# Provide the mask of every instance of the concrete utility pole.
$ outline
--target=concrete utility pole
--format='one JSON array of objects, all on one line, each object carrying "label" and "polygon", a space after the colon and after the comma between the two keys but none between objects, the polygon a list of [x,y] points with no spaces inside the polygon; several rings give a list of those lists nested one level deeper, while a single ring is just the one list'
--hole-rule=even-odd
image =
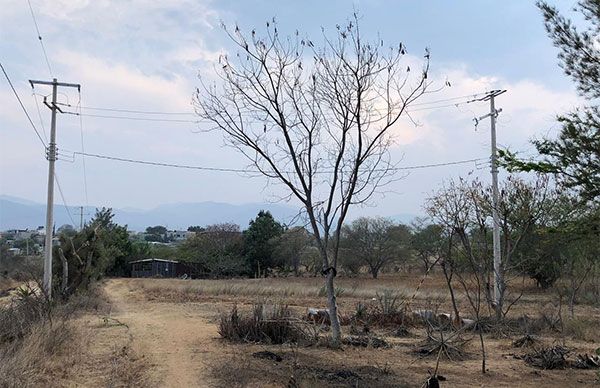
[{"label": "concrete utility pole", "polygon": [[490,117],[491,123],[491,164],[492,186],[492,198],[493,204],[492,208],[493,226],[493,253],[494,275],[494,299],[497,316],[501,311],[503,302],[504,284],[504,273],[501,254],[500,229],[500,224],[498,212],[499,193],[498,186],[498,167],[496,137],[496,119],[502,109],[497,110],[495,107],[495,97],[496,97],[506,92],[506,90],[492,90],[485,97],[481,99],[483,101],[490,100],[490,113],[478,118],[477,121]]},{"label": "concrete utility pole", "polygon": [[51,297],[52,285],[52,251],[53,229],[53,213],[54,191],[55,164],[56,158],[56,111],[62,112],[57,105],[57,89],[59,86],[66,87],[74,87],[80,90],[80,84],[59,83],[55,77],[52,82],[32,80],[29,81],[33,90],[35,84],[42,85],[52,85],[52,100],[49,105],[44,99],[44,103],[50,108],[52,113],[51,120],[51,128],[50,141],[47,151],[47,158],[49,162],[48,179],[47,205],[46,220],[46,227],[45,246],[44,263],[43,286],[49,298]]},{"label": "concrete utility pole", "polygon": [[82,206],[80,206],[80,227],[79,229],[80,231],[83,230],[83,223],[84,211],[84,207]]}]

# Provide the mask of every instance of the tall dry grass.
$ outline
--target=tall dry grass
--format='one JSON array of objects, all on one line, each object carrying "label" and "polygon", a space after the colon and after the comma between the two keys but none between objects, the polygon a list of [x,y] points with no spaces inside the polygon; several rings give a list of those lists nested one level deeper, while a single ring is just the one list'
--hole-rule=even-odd
[{"label": "tall dry grass", "polygon": [[[322,278],[264,278],[260,279],[222,279],[218,280],[200,279],[190,280],[168,279],[131,279],[130,288],[141,290],[151,299],[178,302],[188,302],[197,301],[208,296],[229,296],[259,298],[278,298],[282,299],[303,298],[322,298],[326,295]],[[388,279],[381,280],[349,278],[341,278],[336,281],[336,292],[339,296],[356,299],[372,299],[383,293],[389,292],[405,295],[411,295],[416,288],[408,282],[400,282],[396,280]],[[443,289],[435,290],[429,289],[426,296],[438,298],[443,297],[447,294]]]},{"label": "tall dry grass", "polygon": [[50,301],[34,287],[21,289],[8,305],[0,308],[0,387],[20,387],[59,386],[62,379],[66,378],[82,351],[84,338],[72,320],[84,312],[101,310],[107,306],[103,296],[96,288],[73,297],[68,302]]}]

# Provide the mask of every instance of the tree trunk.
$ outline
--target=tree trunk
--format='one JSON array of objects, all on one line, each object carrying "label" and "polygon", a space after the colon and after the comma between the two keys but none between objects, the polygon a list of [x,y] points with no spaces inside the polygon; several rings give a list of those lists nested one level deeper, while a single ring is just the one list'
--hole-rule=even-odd
[{"label": "tree trunk", "polygon": [[295,257],[293,261],[293,269],[295,277],[298,277],[299,275],[300,258],[299,257]]},{"label": "tree trunk", "polygon": [[371,267],[370,271],[373,278],[373,279],[377,279],[378,277],[379,268],[371,266]]},{"label": "tree trunk", "polygon": [[339,315],[338,315],[336,299],[334,283],[335,272],[334,270],[330,270],[327,272],[326,283],[328,302],[328,310],[331,324],[332,342],[332,347],[339,347],[341,344],[341,326],[339,320]]},{"label": "tree trunk", "polygon": [[62,265],[62,279],[61,290],[64,296],[66,294],[68,286],[68,262],[66,258],[62,249],[63,248],[59,248],[58,251],[59,255]]},{"label": "tree trunk", "polygon": [[452,274],[449,274],[445,262],[442,262],[441,265],[446,281],[447,285],[451,298],[452,305],[454,312],[456,321],[460,323],[460,314],[457,306],[456,299],[452,285]]},{"label": "tree trunk", "polygon": [[486,355],[484,341],[483,336],[482,327],[481,323],[479,319],[479,313],[477,316],[478,329],[478,333],[479,335],[482,354],[482,359],[481,370],[482,374],[486,374]]}]

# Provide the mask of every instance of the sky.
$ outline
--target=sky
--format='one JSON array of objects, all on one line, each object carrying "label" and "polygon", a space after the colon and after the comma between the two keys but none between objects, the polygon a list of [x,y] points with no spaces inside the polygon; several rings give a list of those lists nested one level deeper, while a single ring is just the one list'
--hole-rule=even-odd
[{"label": "sky", "polygon": [[[163,122],[104,118],[61,114],[57,120],[57,141],[60,157],[56,173],[67,204],[147,209],[166,203],[211,201],[232,203],[267,202],[277,199],[283,188],[260,177],[132,164],[72,155],[73,150],[91,153],[143,160],[210,167],[245,168],[248,163],[232,148],[225,147],[221,134],[204,132],[201,124],[194,123],[192,96],[200,77],[212,80],[219,54],[235,52],[221,27],[221,23],[262,31],[266,21],[276,18],[281,34],[292,34],[296,29],[315,39],[334,32],[336,24],[343,24],[355,11],[359,13],[363,35],[376,40],[379,36],[392,46],[402,41],[408,50],[407,62],[419,58],[427,46],[431,52],[431,78],[441,87],[447,79],[452,86],[422,98],[425,102],[484,92],[493,89],[504,89],[508,92],[497,98],[496,106],[502,109],[497,124],[499,146],[532,155],[529,139],[556,134],[555,116],[576,106],[579,100],[574,88],[558,66],[556,50],[544,31],[541,15],[531,0],[411,1],[300,1],[114,0],[30,0],[50,63],[48,69],[27,0],[3,0],[0,15],[0,59],[36,126],[49,136],[50,112],[41,102],[52,90],[41,85],[32,92],[28,79],[49,80],[53,76],[62,82],[81,83],[81,94],[69,88],[60,89],[59,101],[72,106],[64,109],[75,112],[79,103],[84,107],[190,113],[186,115],[143,115],[83,109],[83,113],[186,120],[190,122]],[[414,112],[418,126],[405,121],[397,129],[397,141],[391,152],[399,166],[413,166],[487,157],[490,153],[489,119],[475,127],[473,118],[489,113],[489,105],[484,102]],[[40,202],[46,201],[47,167],[43,148],[8,85],[1,80],[0,97],[0,193]],[[470,176],[490,181],[489,166],[482,162],[415,170],[377,194],[368,205],[354,210],[351,215],[392,216],[399,214],[422,214],[423,200],[448,179]],[[563,1],[556,4],[568,14],[575,1]],[[62,203],[57,192],[55,203]]]}]

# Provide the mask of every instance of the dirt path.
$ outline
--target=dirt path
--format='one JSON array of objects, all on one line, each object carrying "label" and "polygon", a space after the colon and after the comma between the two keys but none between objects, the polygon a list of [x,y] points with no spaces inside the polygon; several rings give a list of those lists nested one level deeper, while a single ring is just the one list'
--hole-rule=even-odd
[{"label": "dirt path", "polygon": [[107,282],[105,289],[113,307],[110,316],[128,326],[132,337],[133,345],[155,365],[151,371],[154,381],[160,381],[160,386],[181,388],[186,387],[209,387],[214,385],[209,376],[209,364],[211,354],[218,354],[217,327],[208,320],[214,317],[210,309],[198,308],[192,305],[148,302],[129,286],[125,279],[112,279]]}]

